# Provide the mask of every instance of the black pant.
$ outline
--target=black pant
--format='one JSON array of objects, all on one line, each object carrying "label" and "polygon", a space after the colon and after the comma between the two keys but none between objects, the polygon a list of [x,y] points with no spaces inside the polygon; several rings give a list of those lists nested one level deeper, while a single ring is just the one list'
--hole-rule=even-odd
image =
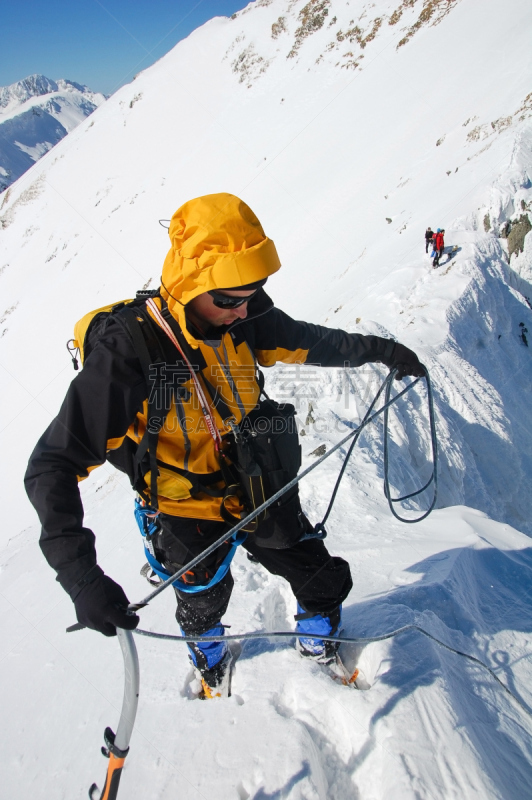
[{"label": "black pant", "polygon": [[[285,549],[260,548],[254,541],[254,535],[250,534],[243,545],[270,573],[279,575],[289,582],[295,596],[304,610],[329,616],[345,599],[353,586],[348,563],[343,558],[330,556],[322,540],[309,540]],[[155,543],[157,559],[165,566],[174,572],[223,535],[228,526],[222,522],[182,518],[161,514],[162,530]],[[175,589],[178,603],[176,619],[187,635],[201,635],[218,623],[227,610],[234,582],[230,570],[223,580],[208,590],[195,593],[186,593]],[[228,551],[228,546],[224,544],[185,575],[186,582],[192,584],[206,583],[214,574],[219,564]]]}]

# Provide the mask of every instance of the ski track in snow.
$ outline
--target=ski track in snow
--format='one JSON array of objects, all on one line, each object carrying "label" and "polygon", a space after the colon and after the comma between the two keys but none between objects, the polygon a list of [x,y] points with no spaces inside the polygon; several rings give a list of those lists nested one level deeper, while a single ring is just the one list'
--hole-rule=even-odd
[{"label": "ski track in snow", "polygon": [[[396,338],[417,351],[429,368],[434,388],[440,459],[438,510],[417,526],[394,520],[383,496],[382,419],[367,427],[356,446],[327,526],[329,549],[350,562],[355,586],[344,607],[344,633],[369,638],[415,623],[443,642],[486,663],[532,713],[530,634],[532,630],[530,480],[532,475],[531,368],[532,237],[510,259],[501,226],[529,214],[532,203],[530,89],[529,2],[511,0],[502,16],[496,0],[486,0],[482,26],[472,0],[453,3],[437,25],[422,26],[403,47],[396,45],[419,17],[421,3],[405,8],[396,26],[388,23],[399,2],[349,3],[332,0],[322,25],[300,38],[302,2],[261,1],[229,19],[214,19],[122,89],[0,196],[0,370],[3,380],[1,439],[7,495],[0,549],[0,669],[4,723],[0,743],[5,768],[0,797],[81,799],[94,779],[102,787],[107,762],[98,754],[105,725],[116,728],[122,697],[122,662],[117,642],[88,631],[65,635],[75,611],[37,549],[38,525],[20,486],[25,464],[37,438],[54,416],[73,373],[63,347],[75,321],[91,309],[157,285],[168,238],[158,224],[188,198],[215,191],[234,191],[250,204],[277,245],[284,267],[270,283],[274,301],[293,316],[333,327]],[[244,641],[234,672],[231,698],[222,702],[198,702],[183,644],[137,637],[142,684],[139,711],[119,795],[196,800],[471,800],[523,800],[532,779],[531,717],[501,689],[487,672],[414,631],[364,647],[344,645],[348,666],[360,665],[372,687],[365,693],[344,688],[298,657],[290,640]],[[330,447],[357,425],[387,372],[376,364],[349,371],[280,365],[266,373],[268,394],[296,405],[305,467],[319,446]],[[143,557],[126,478],[105,464],[82,484],[87,525],[97,532],[98,560],[134,601],[149,591],[139,572]],[[234,563],[235,590],[225,619],[232,632],[293,629],[295,604],[287,585],[238,553]],[[393,496],[410,492],[427,481],[430,471],[426,391],[420,386],[390,413],[390,477]],[[313,522],[321,520],[346,451],[343,447],[300,484],[304,507]],[[141,627],[175,634],[173,597],[167,591],[141,612]],[[446,244],[458,247],[434,271],[422,248],[427,223],[446,228]],[[428,501],[403,503],[402,514],[416,516]],[[377,17],[385,20],[363,48],[355,25],[369,36]]]}]

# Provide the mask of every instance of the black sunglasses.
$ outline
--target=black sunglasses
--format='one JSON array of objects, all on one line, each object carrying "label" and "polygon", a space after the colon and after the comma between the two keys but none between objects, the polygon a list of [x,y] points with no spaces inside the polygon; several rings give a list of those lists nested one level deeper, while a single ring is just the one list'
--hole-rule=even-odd
[{"label": "black sunglasses", "polygon": [[208,293],[213,298],[213,302],[216,307],[223,309],[234,309],[239,307],[250,301],[257,293],[261,289],[256,289],[251,295],[244,297],[228,296],[214,290],[210,290]]}]

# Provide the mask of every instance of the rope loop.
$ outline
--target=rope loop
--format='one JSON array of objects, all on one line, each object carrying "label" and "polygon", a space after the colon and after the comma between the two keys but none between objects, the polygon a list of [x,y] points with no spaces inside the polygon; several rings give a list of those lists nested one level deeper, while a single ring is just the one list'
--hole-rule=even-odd
[{"label": "rope loop", "polygon": [[[391,399],[391,386],[398,369],[394,368],[389,373],[370,405],[360,425],[352,434],[353,438],[344,460],[339,474],[326,512],[321,522],[316,526],[315,530],[323,530],[334,504],[339,487],[354,448],[362,431],[379,414],[383,413],[384,439],[384,492],[393,515],[399,520],[406,523],[416,523],[426,518],[435,506],[437,495],[437,446],[432,389],[428,372],[426,367],[424,376],[413,381],[394,397]],[[433,468],[429,481],[420,489],[410,494],[397,498],[391,498],[390,493],[388,473],[389,468],[388,449],[389,430],[388,419],[389,407],[410,390],[422,379],[427,383],[429,413]],[[415,519],[402,518],[394,509],[393,503],[408,499],[422,493],[434,482],[434,496],[428,510],[421,516]],[[383,392],[385,393],[383,407],[372,413],[377,402]],[[313,538],[311,533],[309,538]]]},{"label": "rope loop", "polygon": [[[393,401],[390,400],[392,383],[394,377],[398,369],[393,369],[388,376],[384,384],[385,389],[383,423],[384,481],[384,493],[387,499],[391,512],[399,521],[410,524],[422,521],[431,513],[436,503],[438,490],[437,469],[437,442],[432,387],[429,374],[425,367],[425,373],[423,377],[427,385],[428,412],[430,427],[430,433],[432,460],[432,471],[429,479],[425,485],[416,491],[396,498],[392,498],[389,483],[389,409]],[[398,503],[422,494],[432,483],[434,487],[433,497],[428,510],[419,517],[411,519],[400,516],[396,511],[393,504]]]},{"label": "rope loop", "polygon": [[[249,529],[250,523],[254,520],[271,505],[276,502],[293,487],[334,453],[345,445],[348,441],[352,440],[339,475],[326,513],[322,521],[314,528],[318,535],[308,534],[304,538],[325,538],[325,524],[334,503],[339,486],[354,447],[363,429],[371,422],[386,411],[389,406],[395,403],[416,385],[422,378],[418,377],[377,410],[373,411],[377,401],[395,374],[394,369],[383,383],[367,411],[361,424],[310,465],[264,502],[242,519],[204,550],[162,583],[141,601],[129,605],[129,610],[135,612],[146,606],[154,598],[189,570],[213,552],[231,536],[241,530]],[[417,522],[425,518],[432,508],[435,502],[435,497],[428,512],[418,519],[412,520],[402,520],[392,508],[395,517],[405,522]],[[431,411],[431,421],[433,442],[435,445],[435,429],[433,415]],[[433,395],[429,395],[431,405]]]}]

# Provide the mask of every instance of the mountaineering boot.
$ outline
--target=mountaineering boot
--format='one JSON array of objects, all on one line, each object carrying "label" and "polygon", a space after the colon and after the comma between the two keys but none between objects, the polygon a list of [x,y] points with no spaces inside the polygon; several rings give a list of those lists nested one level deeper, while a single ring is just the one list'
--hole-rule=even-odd
[{"label": "mountaineering boot", "polygon": [[[319,634],[329,636],[339,636],[341,621],[341,605],[327,616],[305,612],[298,602],[297,608],[298,612],[295,618],[297,622],[296,629],[297,633]],[[296,649],[302,657],[310,659],[324,666],[330,666],[336,662],[340,643],[305,637],[296,640]]]},{"label": "mountaineering boot", "polygon": [[199,695],[200,699],[211,699],[219,697],[226,697],[230,696],[231,667],[233,657],[228,647],[222,659],[215,665],[211,668],[206,670],[200,670],[196,667],[195,669],[196,675],[201,681],[202,687],[202,691]]},{"label": "mountaineering boot", "polygon": [[[211,699],[217,697],[227,697],[230,693],[230,683],[232,656],[226,641],[202,642],[200,637],[197,642],[187,643],[189,650],[189,657],[193,665],[196,677],[200,680],[202,688],[199,698],[204,699]],[[199,636],[218,636],[223,637],[225,632],[224,626],[220,623]],[[187,634],[181,629],[183,636]]]},{"label": "mountaineering boot", "polygon": [[[296,641],[296,648],[301,656],[317,663],[337,682],[356,689],[369,688],[369,685],[358,668],[351,670],[347,668],[339,652],[341,641],[326,641],[306,636]],[[319,614],[314,615],[310,612],[305,612],[298,602],[298,613],[295,618],[297,622],[296,630],[300,633],[317,634],[332,636],[339,636],[341,629],[341,605],[327,616]]]},{"label": "mountaineering boot", "polygon": [[296,645],[296,649],[302,657],[307,658],[324,666],[332,665],[336,660],[340,642],[330,642],[329,641],[321,643],[319,649],[309,648],[302,643],[302,640],[297,640]]}]

